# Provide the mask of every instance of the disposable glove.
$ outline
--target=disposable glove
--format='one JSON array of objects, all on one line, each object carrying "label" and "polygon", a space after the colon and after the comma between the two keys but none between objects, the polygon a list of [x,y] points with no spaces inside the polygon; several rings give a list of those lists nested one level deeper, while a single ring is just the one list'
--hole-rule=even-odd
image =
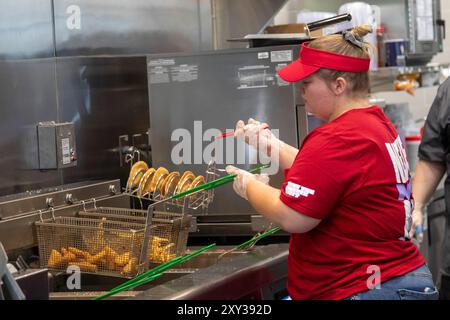
[{"label": "disposable glove", "polygon": [[263,173],[264,174],[253,174],[249,172],[235,167],[230,165],[226,167],[227,174],[237,174],[236,178],[234,179],[233,186],[234,191],[240,196],[248,201],[247,194],[247,187],[249,182],[253,179],[264,183],[265,184],[269,184],[270,179],[268,175]]}]

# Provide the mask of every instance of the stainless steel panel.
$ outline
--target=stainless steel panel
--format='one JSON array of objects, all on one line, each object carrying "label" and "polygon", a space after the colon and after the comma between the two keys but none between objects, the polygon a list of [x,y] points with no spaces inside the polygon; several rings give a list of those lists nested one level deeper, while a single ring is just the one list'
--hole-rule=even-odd
[{"label": "stainless steel panel", "polygon": [[56,54],[60,56],[77,55],[112,54],[132,54],[174,52],[193,52],[218,49],[244,47],[245,43],[231,43],[226,40],[233,38],[239,38],[247,34],[258,32],[277,12],[288,0],[244,0],[240,1],[224,0],[184,0],[155,0],[151,1],[139,0],[133,0],[127,1],[126,6],[120,1],[99,0],[94,2],[87,0],[62,0],[54,1]]},{"label": "stainless steel panel", "polygon": [[130,166],[121,163],[119,145],[119,136],[126,136],[130,147],[133,143],[142,151],[141,160],[149,162],[147,133],[149,126],[148,91],[145,57],[74,57],[74,58],[57,58],[58,88],[58,100],[61,111],[61,121],[73,122],[75,127],[75,133],[77,144],[77,167],[63,169],[64,183],[95,179],[112,179],[121,178],[124,187]]},{"label": "stainless steel panel", "polygon": [[52,0],[22,0],[18,1],[12,0],[2,0],[0,3],[0,59],[42,58],[54,56]]},{"label": "stainless steel panel", "polygon": [[135,54],[173,52],[187,52],[242,47],[246,43],[233,43],[226,41],[231,38],[241,37],[246,34],[259,32],[288,0],[244,0],[240,1],[224,0],[163,0],[130,0],[125,4],[118,0],[113,1],[103,0],[92,1],[88,0],[24,0],[20,1],[4,0],[0,4],[0,59],[35,58],[56,56],[112,54]]},{"label": "stainless steel panel", "polygon": [[241,48],[245,47],[247,43],[232,42],[228,42],[227,39],[237,38],[241,38],[248,34],[254,34],[261,30],[288,0],[242,0],[238,1],[226,0],[212,0],[213,23],[214,37],[214,49]]},{"label": "stainless steel panel", "polygon": [[[150,1],[142,0],[129,0],[125,2],[117,0],[99,0],[95,1],[87,0],[59,0],[54,2],[56,51],[58,56],[106,54],[131,54],[191,51],[198,51],[211,48],[211,42],[203,39],[211,39],[210,32],[210,12],[208,8],[209,1],[197,0],[154,0]],[[203,13],[208,16],[200,17]],[[73,19],[79,19],[75,23]]]},{"label": "stainless steel panel", "polygon": [[[120,162],[119,136],[126,137],[126,142],[121,145],[122,149],[133,145],[142,151],[142,160],[149,161],[147,131],[149,127],[148,92],[145,57],[122,57],[100,58],[70,58],[5,61],[0,62],[0,81],[2,93],[0,96],[2,124],[0,128],[0,149],[3,154],[0,161],[2,172],[0,179],[0,195],[6,195],[68,183],[87,180],[120,178],[125,181],[129,169],[126,164]],[[37,133],[37,124],[45,121],[74,122],[78,161],[76,167],[49,171],[32,170],[38,162]]]},{"label": "stainless steel panel", "polygon": [[[267,300],[280,299],[286,296],[285,288],[287,277],[288,244],[271,244],[273,245],[258,246],[249,252],[230,257],[226,255],[211,266],[192,273],[146,290],[132,298],[134,299],[143,300],[241,300]],[[208,250],[202,255],[208,255]]]},{"label": "stainless steel panel", "polygon": [[38,133],[38,141],[37,141],[39,152],[39,164],[37,168],[42,169],[55,169],[76,166],[76,148],[75,133],[73,123],[57,123],[52,121],[50,122],[43,122],[39,124],[37,129]]},{"label": "stainless steel panel", "polygon": [[27,157],[37,157],[36,138],[36,127],[39,121],[58,120],[58,113],[55,90],[56,86],[54,60],[51,58],[34,60],[0,61],[0,116],[1,120],[0,133],[0,150],[3,154],[0,158],[0,195],[12,194],[34,189],[62,184],[61,178],[58,171],[47,171],[29,170],[26,165]]},{"label": "stainless steel panel", "polygon": [[[34,223],[40,220],[41,214],[44,219],[51,218],[53,213],[56,216],[72,216],[77,212],[85,208],[89,209],[95,206],[107,206],[129,208],[130,202],[129,197],[121,195],[110,196],[108,193],[110,183],[114,185],[118,189],[118,181],[107,181],[102,183],[95,183],[91,186],[75,188],[66,190],[59,191],[43,196],[35,196],[19,200],[13,200],[0,204],[0,209],[4,210],[5,218],[0,220],[0,240],[8,252],[21,249],[32,247],[37,245],[36,233]],[[39,212],[38,208],[46,208],[46,199],[49,197],[54,199],[55,206],[54,210],[49,209]],[[73,205],[65,204],[65,196],[70,191],[76,201]],[[84,204],[80,200],[87,199]],[[94,204],[92,197],[97,199]],[[36,211],[25,211],[29,209]]]},{"label": "stainless steel panel", "polygon": [[5,221],[9,219],[17,219],[21,216],[26,215],[31,212],[35,212],[39,210],[48,210],[50,205],[56,208],[69,205],[74,203],[78,203],[83,200],[87,203],[94,199],[102,198],[120,193],[120,180],[112,180],[110,181],[97,181],[68,184],[24,193],[0,197],[0,220]]},{"label": "stainless steel panel", "polygon": [[[271,57],[270,52],[275,51],[286,50],[293,53],[293,59],[298,55],[298,46],[218,51],[209,53],[190,55],[153,55],[148,57],[152,155],[153,165],[179,171],[191,170],[197,174],[205,173],[207,160],[196,150],[195,145],[200,143],[201,153],[211,141],[202,141],[202,134],[208,129],[214,128],[222,131],[234,128],[236,120],[252,117],[269,123],[273,129],[279,129],[281,139],[292,145],[297,145],[296,104],[301,102],[294,85],[280,82],[275,74],[278,63],[262,57]],[[247,222],[250,222],[249,213],[254,213],[254,209],[244,200],[235,194],[230,185],[217,189],[214,201],[209,209],[209,214],[243,214],[248,216]],[[193,164],[174,164],[171,157],[171,151],[180,141],[171,141],[171,136],[174,130],[184,128],[191,133],[194,146],[191,150],[192,156],[190,160]],[[281,187],[282,173],[271,178],[271,185]],[[202,132],[196,132],[193,121],[201,121]],[[179,71],[180,65],[189,72],[181,78]],[[254,70],[244,76],[243,72],[249,70]],[[248,170],[250,165],[239,165]],[[218,167],[226,167],[223,163]],[[227,160],[225,154],[222,160]]]}]

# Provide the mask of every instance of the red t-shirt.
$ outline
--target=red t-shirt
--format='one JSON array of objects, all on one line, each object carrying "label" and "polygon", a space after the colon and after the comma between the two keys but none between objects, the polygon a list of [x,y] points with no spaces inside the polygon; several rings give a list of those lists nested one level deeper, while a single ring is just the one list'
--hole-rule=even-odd
[{"label": "red t-shirt", "polygon": [[318,226],[307,233],[291,235],[288,262],[288,292],[293,299],[342,299],[373,288],[376,284],[407,273],[423,265],[425,261],[416,246],[407,237],[410,226],[413,203],[409,170],[404,148],[396,130],[378,105],[367,108],[350,110],[332,121],[316,129],[307,136],[292,166],[286,173],[280,197],[283,203],[302,214],[322,220]]}]

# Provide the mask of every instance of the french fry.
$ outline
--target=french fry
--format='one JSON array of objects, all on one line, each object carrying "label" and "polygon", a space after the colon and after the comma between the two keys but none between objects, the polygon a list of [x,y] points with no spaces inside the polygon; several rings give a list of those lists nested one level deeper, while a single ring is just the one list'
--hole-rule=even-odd
[{"label": "french fry", "polygon": [[64,264],[69,264],[69,263],[77,261],[77,259],[76,255],[66,250],[65,249],[65,253],[62,257],[63,262],[64,260]]},{"label": "french fry", "polygon": [[76,255],[78,259],[79,258],[88,260],[87,259],[87,255],[91,255],[89,253],[82,250],[78,249],[74,247],[68,247],[67,250],[72,253]]},{"label": "french fry", "polygon": [[60,252],[54,249],[51,252],[49,259],[47,264],[49,268],[59,268],[63,266],[64,264],[63,257],[60,253]]},{"label": "french fry", "polygon": [[137,262],[138,262],[137,258],[131,258],[130,260],[125,266],[122,270],[122,275],[128,275],[133,274],[136,272]]},{"label": "french fry", "polygon": [[106,259],[107,253],[105,249],[103,249],[103,250],[95,255],[90,257],[87,261],[88,263],[97,265],[102,263],[102,261]]},{"label": "french fry", "polygon": [[127,265],[130,259],[130,252],[126,252],[121,255],[117,255],[115,259],[115,262],[116,266],[121,267],[123,268],[126,264]]},{"label": "french fry", "polygon": [[109,270],[115,270],[115,259],[116,259],[118,255],[111,247],[107,246],[106,246],[104,250],[106,251],[106,268]]}]

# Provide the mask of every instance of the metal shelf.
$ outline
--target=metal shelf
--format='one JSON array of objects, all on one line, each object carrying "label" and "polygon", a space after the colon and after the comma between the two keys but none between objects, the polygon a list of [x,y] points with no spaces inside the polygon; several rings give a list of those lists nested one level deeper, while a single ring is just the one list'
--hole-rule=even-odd
[{"label": "metal shelf", "polygon": [[442,64],[431,64],[420,66],[384,67],[370,72],[371,89],[371,93],[383,91],[396,91],[393,84],[399,75],[408,74],[420,74],[421,81],[420,82],[420,87],[429,87],[439,85],[441,70],[450,68],[450,63],[444,63]]}]

